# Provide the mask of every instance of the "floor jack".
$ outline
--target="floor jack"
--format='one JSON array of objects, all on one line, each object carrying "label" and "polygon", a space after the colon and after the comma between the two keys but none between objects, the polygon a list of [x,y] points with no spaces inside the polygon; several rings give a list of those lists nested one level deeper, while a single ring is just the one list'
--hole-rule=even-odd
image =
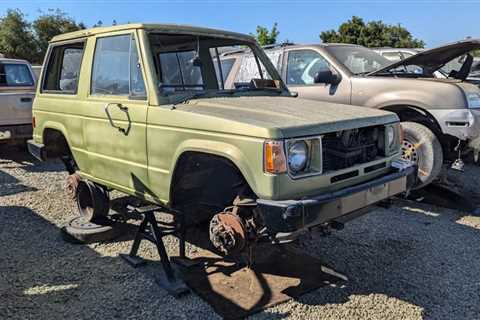
[{"label": "floor jack", "polygon": [[119,254],[123,259],[135,268],[145,264],[145,260],[137,255],[140,244],[142,240],[146,240],[154,244],[157,248],[162,266],[163,272],[156,277],[156,282],[170,294],[176,297],[178,297],[191,291],[186,285],[183,280],[178,277],[172,265],[163,242],[163,237],[170,235],[174,235],[178,237],[180,242],[179,249],[179,259],[185,259],[185,232],[186,228],[184,215],[179,212],[166,212],[174,215],[180,221],[177,224],[176,219],[171,223],[159,222],[155,216],[155,212],[161,211],[165,213],[165,209],[156,205],[149,205],[141,207],[127,206],[128,210],[142,215],[143,219],[139,227],[137,232],[129,254]]}]

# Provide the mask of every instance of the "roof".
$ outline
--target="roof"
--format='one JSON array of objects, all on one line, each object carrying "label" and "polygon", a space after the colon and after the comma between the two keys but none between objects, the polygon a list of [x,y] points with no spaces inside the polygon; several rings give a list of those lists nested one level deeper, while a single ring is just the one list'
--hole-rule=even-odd
[{"label": "roof", "polygon": [[215,29],[174,24],[136,23],[127,24],[105,27],[99,27],[81,30],[63,34],[53,37],[50,42],[56,42],[76,39],[99,34],[127,30],[143,29],[162,32],[186,34],[192,34],[210,36],[216,36],[239,39],[252,42],[256,40],[252,37],[244,34],[233,32]]},{"label": "roof", "polygon": [[11,63],[16,63],[29,64],[29,62],[25,60],[21,59],[16,59],[6,58],[0,57],[0,62]]}]

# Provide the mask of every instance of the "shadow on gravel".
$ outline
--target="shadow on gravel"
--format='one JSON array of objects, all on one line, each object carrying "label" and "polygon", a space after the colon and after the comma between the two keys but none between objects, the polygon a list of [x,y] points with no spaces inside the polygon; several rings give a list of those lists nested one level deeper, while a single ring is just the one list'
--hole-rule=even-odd
[{"label": "shadow on gravel", "polygon": [[30,155],[26,147],[21,147],[9,145],[0,145],[0,164],[4,168],[21,168],[28,172],[52,172],[65,171],[64,167],[62,163],[58,161],[46,162],[41,162],[36,159]]},{"label": "shadow on gravel", "polygon": [[37,189],[33,187],[27,186],[24,185],[20,183],[20,181],[13,176],[1,170],[0,171],[0,197],[29,191],[37,191]]},{"label": "shadow on gravel", "polygon": [[[480,230],[456,223],[456,219],[462,215],[446,210],[438,214],[430,215],[419,212],[417,207],[405,207],[394,213],[380,209],[378,214],[367,215],[347,226],[345,230],[322,239],[307,239],[300,247],[313,251],[313,247],[318,247],[322,257],[350,279],[344,288],[329,288],[301,298],[300,303],[312,305],[339,304],[348,303],[355,295],[357,303],[359,298],[375,294],[383,294],[390,298],[395,298],[421,308],[423,319],[477,319],[480,312],[480,275],[478,268],[480,257]],[[384,225],[375,225],[382,221]]]}]

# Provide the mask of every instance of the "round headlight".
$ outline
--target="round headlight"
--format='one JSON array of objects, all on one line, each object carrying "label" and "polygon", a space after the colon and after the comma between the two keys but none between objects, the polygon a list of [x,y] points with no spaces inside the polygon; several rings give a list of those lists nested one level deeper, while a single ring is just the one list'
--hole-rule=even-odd
[{"label": "round headlight", "polygon": [[395,141],[395,134],[394,130],[395,130],[393,126],[389,126],[386,128],[387,132],[387,146],[390,148],[394,145]]},{"label": "round headlight", "polygon": [[291,144],[288,149],[288,163],[290,170],[294,172],[298,172],[304,170],[307,164],[307,160],[308,148],[304,141],[298,141]]}]

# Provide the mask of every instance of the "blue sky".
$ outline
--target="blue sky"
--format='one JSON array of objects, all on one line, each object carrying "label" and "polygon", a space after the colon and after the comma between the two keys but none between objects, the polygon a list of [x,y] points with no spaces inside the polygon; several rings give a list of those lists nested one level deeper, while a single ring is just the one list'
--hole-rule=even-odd
[{"label": "blue sky", "polygon": [[7,8],[18,8],[28,15],[28,20],[37,17],[40,9],[45,11],[49,8],[60,8],[78,21],[82,21],[90,26],[100,20],[109,25],[115,19],[118,23],[133,22],[158,22],[188,24],[211,27],[246,33],[254,32],[257,25],[271,26],[275,22],[279,23],[280,40],[286,39],[299,43],[310,43],[319,42],[319,33],[324,30],[337,28],[339,24],[356,14],[366,20],[382,20],[388,23],[400,23],[412,32],[414,36],[424,40],[429,47],[461,39],[467,36],[480,37],[480,0],[437,0],[407,0],[401,1],[381,0],[373,1],[349,0],[327,1],[300,0],[296,1],[272,0],[237,0],[233,1],[205,0],[194,1],[190,0],[164,1],[139,0],[135,1],[124,0],[98,1],[86,0],[40,1],[26,0],[1,0],[0,5],[0,13],[3,14]]}]

